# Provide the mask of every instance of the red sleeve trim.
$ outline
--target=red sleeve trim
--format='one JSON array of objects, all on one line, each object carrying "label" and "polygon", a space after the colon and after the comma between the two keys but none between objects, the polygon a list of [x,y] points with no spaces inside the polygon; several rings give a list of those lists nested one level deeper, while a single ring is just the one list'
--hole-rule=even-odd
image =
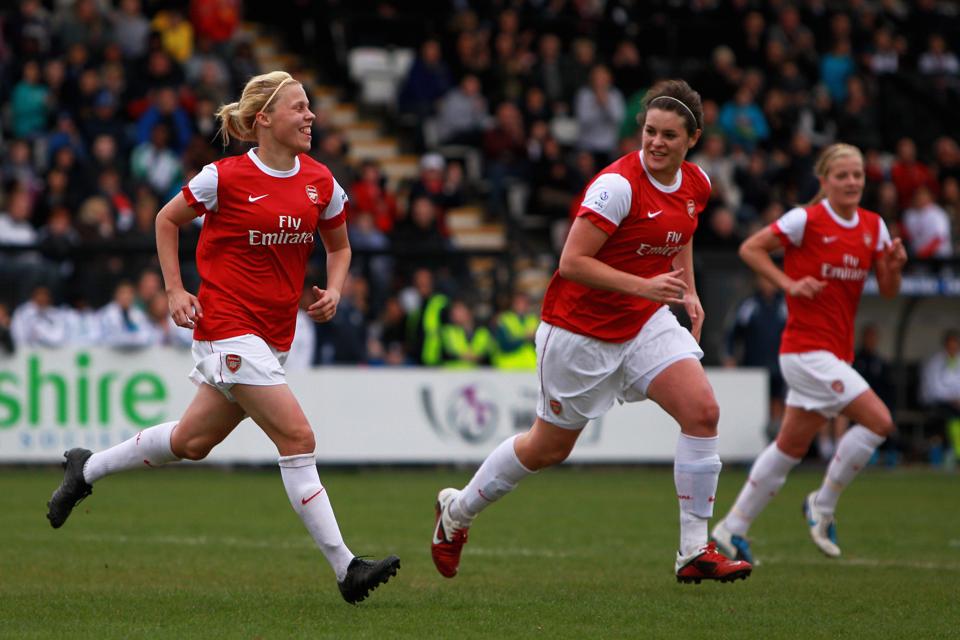
[{"label": "red sleeve trim", "polygon": [[786,247],[792,245],[790,238],[781,230],[777,222],[769,224],[769,227],[773,232],[780,242],[783,247]]},{"label": "red sleeve trim", "polygon": [[584,217],[608,235],[612,235],[616,231],[617,227],[613,222],[590,209],[586,207],[581,207],[577,213],[577,217]]},{"label": "red sleeve trim", "polygon": [[342,211],[332,218],[319,220],[317,226],[318,230],[328,230],[333,229],[345,223],[346,221],[345,211]]},{"label": "red sleeve trim", "polygon": [[202,202],[197,200],[187,184],[181,190],[188,205],[189,206],[196,211],[198,216],[206,215],[209,212]]}]

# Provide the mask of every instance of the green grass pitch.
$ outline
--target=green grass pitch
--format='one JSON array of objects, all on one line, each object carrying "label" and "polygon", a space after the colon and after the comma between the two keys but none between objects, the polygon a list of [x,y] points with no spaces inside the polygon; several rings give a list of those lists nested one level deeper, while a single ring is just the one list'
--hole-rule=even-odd
[{"label": "green grass pitch", "polygon": [[[276,470],[166,469],[117,475],[103,480],[60,531],[51,530],[44,517],[46,500],[61,476],[56,469],[0,469],[0,638],[705,638],[960,638],[960,482],[957,477],[923,469],[867,470],[841,498],[837,525],[844,558],[833,561],[822,556],[810,541],[801,516],[801,498],[818,483],[823,469],[799,468],[751,531],[761,564],[747,581],[725,584],[679,585],[672,574],[678,516],[670,467],[612,469],[566,468],[539,473],[480,517],[472,529],[458,578],[446,580],[434,571],[429,555],[435,493],[443,486],[464,484],[468,470],[321,470],[348,545],[358,554],[397,553],[403,561],[400,573],[356,608],[341,601],[332,573],[290,507]],[[718,516],[729,506],[745,476],[745,469],[730,466],[721,476]]]}]

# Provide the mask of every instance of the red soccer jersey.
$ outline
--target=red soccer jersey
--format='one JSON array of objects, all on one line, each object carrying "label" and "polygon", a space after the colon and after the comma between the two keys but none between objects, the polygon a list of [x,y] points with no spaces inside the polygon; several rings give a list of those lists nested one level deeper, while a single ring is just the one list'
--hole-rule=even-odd
[{"label": "red soccer jersey", "polygon": [[[587,188],[577,216],[584,216],[610,236],[594,257],[615,268],[644,278],[653,277],[670,271],[675,257],[691,239],[696,228],[699,214],[706,205],[711,190],[709,178],[697,165],[684,161],[671,185],[663,185],[646,171],[641,151],[622,156],[598,174]],[[542,320],[573,332],[610,342],[624,342],[636,336],[648,319],[662,304],[640,297],[596,289],[565,279],[557,271],[551,280],[542,305]]]},{"label": "red soccer jersey", "polygon": [[881,216],[860,208],[850,221],[836,215],[825,198],[818,204],[805,208],[792,209],[770,226],[785,247],[784,271],[791,279],[798,280],[809,275],[826,282],[825,288],[813,299],[787,296],[788,318],[781,340],[781,353],[799,353],[825,349],[846,362],[852,362],[854,353],[854,320],[865,280],[878,255],[890,244],[889,232]]},{"label": "red soccer jersey", "polygon": [[326,167],[304,154],[297,156],[294,168],[288,171],[271,170],[251,150],[247,154],[226,158],[205,166],[182,190],[187,201],[204,219],[196,257],[198,270],[202,280],[198,296],[205,316],[196,322],[195,340],[219,340],[250,333],[257,335],[280,351],[288,351],[294,336],[298,303],[302,291],[307,261],[315,246],[315,233],[318,228],[333,228],[344,223],[343,208],[348,197]]}]

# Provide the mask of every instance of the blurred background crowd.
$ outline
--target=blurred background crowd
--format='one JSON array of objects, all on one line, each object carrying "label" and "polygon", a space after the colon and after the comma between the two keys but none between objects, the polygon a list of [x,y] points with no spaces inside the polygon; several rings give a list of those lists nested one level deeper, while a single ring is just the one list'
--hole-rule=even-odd
[{"label": "blurred background crowd", "polygon": [[[20,347],[105,344],[128,350],[161,343],[189,347],[190,334],[170,325],[154,252],[153,224],[158,208],[206,163],[245,148],[220,146],[213,114],[218,105],[235,98],[251,75],[283,67],[304,81],[318,116],[312,155],[328,165],[350,196],[348,216],[356,263],[334,323],[301,326],[290,362],[293,367],[328,363],[532,368],[536,308],[587,180],[616,157],[639,147],[637,116],[645,91],[657,78],[684,77],[704,98],[704,135],[690,157],[712,177],[713,195],[694,239],[697,254],[733,256],[741,239],[818,191],[812,167],[819,149],[837,140],[863,148],[869,180],[863,205],[880,213],[896,236],[903,237],[914,262],[948,266],[960,245],[960,59],[960,17],[956,3],[933,0],[768,1],[738,0],[538,0],[390,2],[280,0],[266,4],[229,0],[18,0],[0,11],[0,350]],[[707,363],[767,366],[778,383],[774,354],[783,318],[782,296],[763,286],[727,314],[723,338],[707,345]],[[953,387],[928,402],[960,411],[960,371],[952,332],[943,341]],[[198,285],[188,259],[203,225],[200,220],[182,236],[189,286]],[[323,255],[317,255],[310,283],[322,280]]]}]

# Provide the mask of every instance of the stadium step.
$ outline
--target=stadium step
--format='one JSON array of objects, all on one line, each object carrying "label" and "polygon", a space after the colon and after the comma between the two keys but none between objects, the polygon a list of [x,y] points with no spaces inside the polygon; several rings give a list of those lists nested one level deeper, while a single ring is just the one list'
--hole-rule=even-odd
[{"label": "stadium step", "polygon": [[397,139],[392,137],[378,137],[366,140],[356,140],[351,142],[348,151],[348,156],[352,159],[358,161],[369,159],[381,160],[394,157],[399,153],[399,143]]},{"label": "stadium step", "polygon": [[479,207],[472,207],[467,206],[450,209],[446,214],[445,221],[447,229],[454,233],[461,231],[476,229],[483,224],[484,215],[483,210]]},{"label": "stadium step", "polygon": [[416,155],[405,154],[389,158],[381,159],[381,168],[384,174],[393,188],[395,188],[404,181],[413,179],[417,177],[419,170],[419,159]]},{"label": "stadium step", "polygon": [[482,224],[472,228],[463,229],[451,234],[451,239],[454,245],[460,249],[479,250],[502,250],[506,248],[506,234],[502,224],[495,223],[493,224]]}]

